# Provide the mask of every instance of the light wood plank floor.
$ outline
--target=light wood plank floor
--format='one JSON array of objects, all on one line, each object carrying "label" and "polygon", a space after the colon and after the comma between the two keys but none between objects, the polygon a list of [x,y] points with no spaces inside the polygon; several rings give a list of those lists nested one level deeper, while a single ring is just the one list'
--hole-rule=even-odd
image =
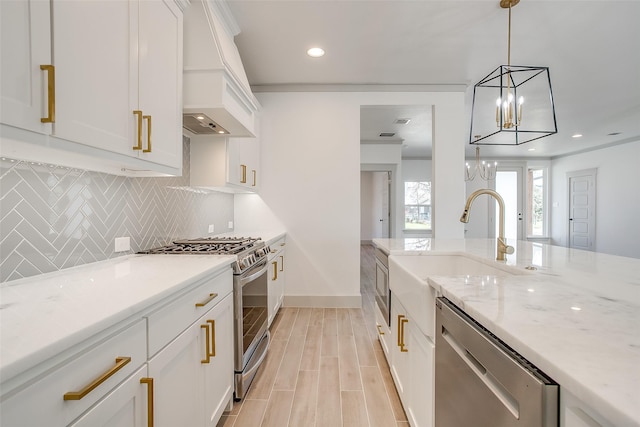
[{"label": "light wood plank floor", "polygon": [[409,426],[378,340],[375,326],[373,289],[375,277],[375,262],[373,246],[363,245],[361,249],[361,290],[363,297],[363,309],[331,308],[282,308],[271,326],[271,345],[266,359],[244,400],[234,404],[233,410],[224,414],[217,427],[286,427],[405,427]]}]

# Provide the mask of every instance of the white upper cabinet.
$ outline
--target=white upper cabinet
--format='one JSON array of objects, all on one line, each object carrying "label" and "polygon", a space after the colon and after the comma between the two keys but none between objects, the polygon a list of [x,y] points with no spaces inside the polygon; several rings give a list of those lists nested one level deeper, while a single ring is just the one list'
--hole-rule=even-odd
[{"label": "white upper cabinet", "polygon": [[38,0],[27,0],[21,1],[1,0],[0,5],[0,42],[1,54],[0,69],[1,122],[10,125],[40,133],[51,133],[51,124],[40,120],[47,117],[47,83],[50,73],[40,69],[40,65],[51,65],[51,51],[50,2]]},{"label": "white upper cabinet", "polygon": [[[3,128],[3,137],[11,143],[2,155],[76,167],[129,174],[125,171],[145,171],[149,174],[180,174],[182,163],[182,60],[183,0],[142,1],[138,0],[109,1],[54,0],[50,2],[2,0],[2,124],[51,136],[37,139],[13,129]],[[35,159],[26,143],[35,143],[48,150]],[[42,123],[41,118],[50,116],[54,108],[56,114],[51,123]],[[114,170],[105,170],[107,162]]]},{"label": "white upper cabinet", "polygon": [[[139,27],[138,68],[139,72],[138,83],[138,108],[151,117],[152,122],[146,124],[152,128],[152,147],[147,159],[154,162],[180,168],[182,160],[182,64],[183,27],[182,12],[173,1],[140,1]],[[143,150],[142,157],[146,155]],[[144,131],[148,132],[147,126]]]},{"label": "white upper cabinet", "polygon": [[52,10],[54,19],[53,32],[53,56],[56,73],[56,118],[53,128],[53,135],[67,140],[123,154],[131,153],[135,137],[134,122],[132,110],[137,108],[137,48],[137,22],[138,10],[137,3],[132,1],[100,2],[52,1]]}]

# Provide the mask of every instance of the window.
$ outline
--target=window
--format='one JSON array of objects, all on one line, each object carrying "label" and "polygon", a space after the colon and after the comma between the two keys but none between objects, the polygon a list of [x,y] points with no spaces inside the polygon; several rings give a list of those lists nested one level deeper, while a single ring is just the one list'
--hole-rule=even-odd
[{"label": "window", "polygon": [[546,168],[528,168],[527,173],[527,211],[528,215],[527,228],[527,237],[547,237],[547,189]]},{"label": "window", "polygon": [[405,229],[410,230],[431,230],[431,182],[405,182],[404,196],[405,204]]}]

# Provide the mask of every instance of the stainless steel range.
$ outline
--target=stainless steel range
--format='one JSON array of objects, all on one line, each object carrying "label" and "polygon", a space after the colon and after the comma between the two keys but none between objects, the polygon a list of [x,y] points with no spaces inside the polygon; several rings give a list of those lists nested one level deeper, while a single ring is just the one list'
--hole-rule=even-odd
[{"label": "stainless steel range", "polygon": [[235,348],[234,355],[235,387],[235,399],[240,400],[244,397],[257,372],[258,368],[266,356],[270,337],[267,325],[267,259],[270,249],[260,238],[230,237],[212,237],[186,240],[178,240],[169,245],[139,252],[143,254],[220,255],[236,255],[237,260],[233,263],[234,323]]}]

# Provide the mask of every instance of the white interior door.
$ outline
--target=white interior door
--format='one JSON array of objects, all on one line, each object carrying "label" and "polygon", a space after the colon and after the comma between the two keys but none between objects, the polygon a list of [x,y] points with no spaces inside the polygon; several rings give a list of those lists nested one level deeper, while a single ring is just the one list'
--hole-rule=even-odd
[{"label": "white interior door", "polygon": [[390,206],[391,184],[391,172],[389,171],[376,173],[380,176],[381,203],[379,224],[380,222],[380,238],[390,238]]},{"label": "white interior door", "polygon": [[[525,214],[523,200],[524,200],[523,181],[523,167],[515,166],[499,167],[496,174],[495,185],[495,189],[503,198],[505,206],[505,238],[510,239],[524,240],[524,218]],[[498,222],[496,218],[495,224],[496,236],[498,235]],[[495,212],[497,216],[499,212],[496,202]]]},{"label": "white interior door", "polygon": [[590,170],[577,171],[568,173],[569,197],[569,222],[568,226],[569,234],[568,240],[570,248],[589,250],[593,251],[595,247],[595,205],[596,189],[595,185],[596,177],[596,169],[588,169]]}]

